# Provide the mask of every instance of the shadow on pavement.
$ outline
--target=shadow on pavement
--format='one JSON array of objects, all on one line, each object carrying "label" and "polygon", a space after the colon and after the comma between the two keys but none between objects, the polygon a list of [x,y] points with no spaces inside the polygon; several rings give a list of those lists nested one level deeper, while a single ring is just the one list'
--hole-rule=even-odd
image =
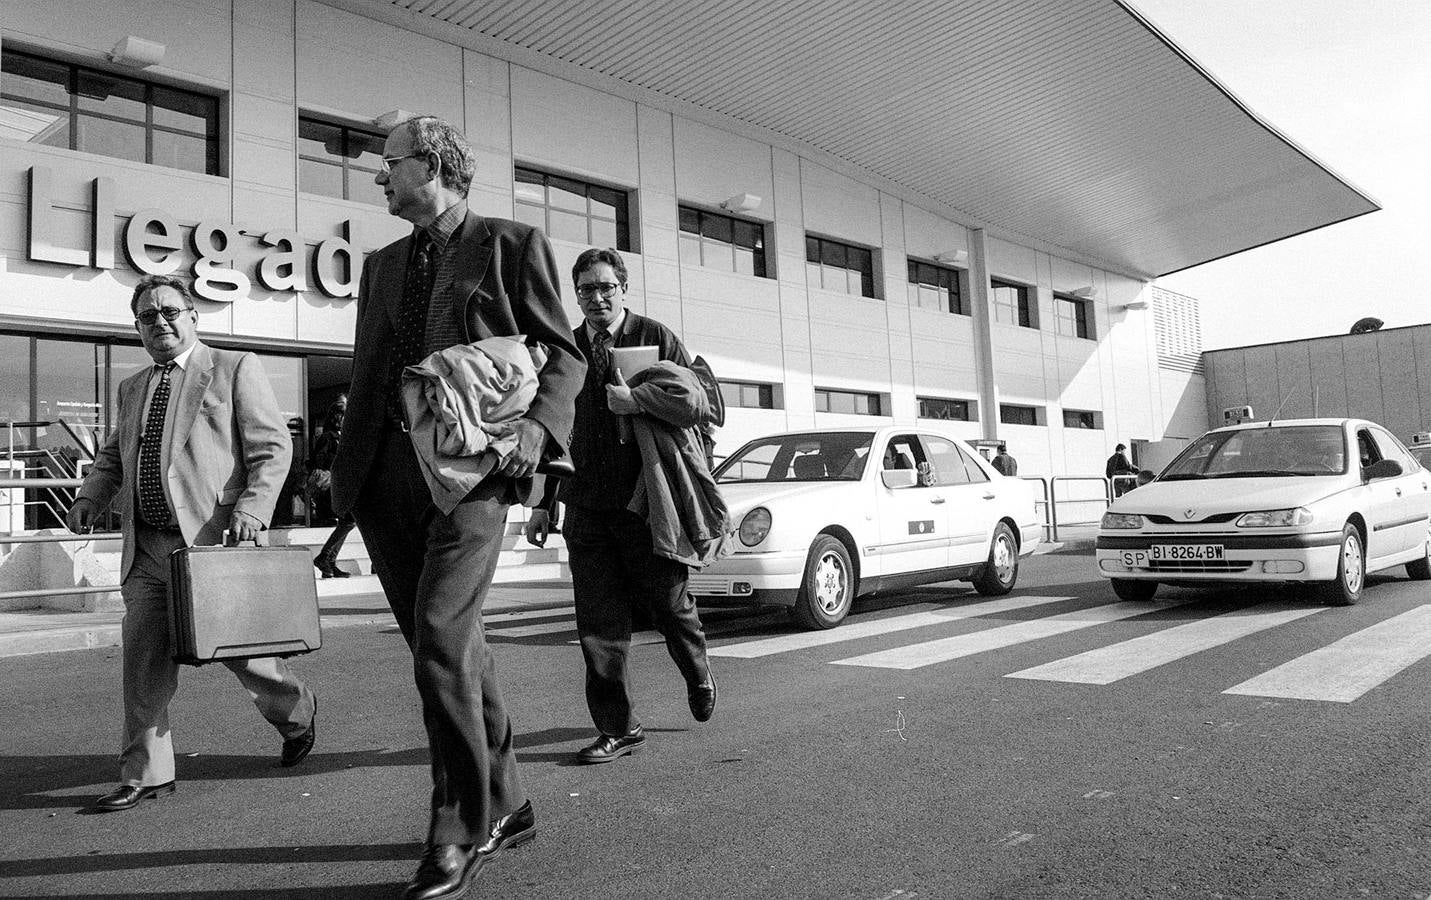
[{"label": "shadow on pavement", "polygon": [[[294,848],[290,846],[190,849],[27,859],[0,861],[0,876],[9,878],[72,875],[193,865],[241,865],[310,863],[412,861],[422,854],[422,844],[415,842],[366,845],[320,845]],[[248,892],[215,892],[188,896],[247,896]],[[268,896],[311,896],[306,891],[290,894],[282,892]]]},{"label": "shadow on pavement", "polygon": [[[158,892],[150,891],[122,894],[107,891],[99,894],[45,894],[52,900],[149,900],[153,898],[179,898],[183,900],[249,900],[254,897],[269,900],[367,900],[372,897],[390,900],[403,889],[403,881],[366,885],[350,885],[327,888],[308,887],[280,890],[269,888],[250,890],[223,890],[196,892],[189,890],[178,892]],[[0,895],[0,900],[9,900],[13,897],[33,895]]]}]

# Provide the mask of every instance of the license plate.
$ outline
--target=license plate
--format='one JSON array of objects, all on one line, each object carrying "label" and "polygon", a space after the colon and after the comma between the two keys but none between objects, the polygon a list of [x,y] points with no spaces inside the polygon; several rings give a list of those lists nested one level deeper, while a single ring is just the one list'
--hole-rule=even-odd
[{"label": "license plate", "polygon": [[1145,550],[1121,551],[1122,562],[1129,567],[1146,567],[1150,561],[1208,561],[1225,559],[1224,547],[1220,545],[1186,545],[1175,544],[1171,545],[1154,545]]}]

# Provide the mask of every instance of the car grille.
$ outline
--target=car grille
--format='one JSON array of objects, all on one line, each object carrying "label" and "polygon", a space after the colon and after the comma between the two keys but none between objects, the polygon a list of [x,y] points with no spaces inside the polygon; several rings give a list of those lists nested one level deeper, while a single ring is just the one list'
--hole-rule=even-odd
[{"label": "car grille", "polygon": [[1162,525],[1198,524],[1202,523],[1213,524],[1231,522],[1241,514],[1235,512],[1213,515],[1202,519],[1192,520],[1185,520],[1163,515],[1143,514],[1149,522]]},{"label": "car grille", "polygon": [[1245,560],[1156,560],[1148,562],[1148,569],[1155,572],[1184,573],[1214,572],[1219,573],[1240,572],[1249,570],[1253,563]]},{"label": "car grille", "polygon": [[702,575],[691,575],[688,581],[687,590],[692,594],[708,596],[728,596],[732,594],[730,579],[718,576]]}]

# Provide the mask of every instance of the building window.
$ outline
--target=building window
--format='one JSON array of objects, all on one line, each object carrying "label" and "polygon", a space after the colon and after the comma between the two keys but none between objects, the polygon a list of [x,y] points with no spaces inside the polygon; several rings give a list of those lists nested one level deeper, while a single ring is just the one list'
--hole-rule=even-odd
[{"label": "building window", "polygon": [[1088,339],[1094,337],[1094,330],[1092,326],[1092,308],[1089,302],[1081,299],[1056,293],[1054,297],[1057,333],[1075,337]]},{"label": "building window", "polygon": [[823,389],[816,388],[815,393],[816,412],[839,413],[876,416],[883,415],[883,399],[881,394]]},{"label": "building window", "polygon": [[927,419],[973,421],[977,418],[973,413],[973,408],[975,404],[971,401],[945,398],[918,397],[918,417]]},{"label": "building window", "polygon": [[1035,426],[1045,424],[1044,410],[1040,407],[1009,404],[1000,404],[1000,422],[1004,424],[1017,425],[1028,425]]},{"label": "building window", "polygon": [[628,194],[624,191],[518,166],[515,170],[515,219],[543,229],[550,238],[591,246],[628,251],[632,249]]},{"label": "building window", "polygon": [[992,302],[997,322],[1031,328],[1037,328],[1031,307],[1029,287],[995,279],[991,279],[990,284]]},{"label": "building window", "polygon": [[681,262],[686,265],[699,266],[760,277],[767,277],[765,250],[765,226],[761,224],[684,206],[679,207],[679,249]]},{"label": "building window", "polygon": [[385,138],[382,134],[300,116],[298,124],[299,156],[299,189],[304,192],[383,206],[387,206],[382,190],[375,185],[375,178],[380,168]]},{"label": "building window", "polygon": [[770,384],[721,380],[719,384],[723,401],[727,407],[770,409],[780,408],[777,404],[775,386]]},{"label": "building window", "polygon": [[0,55],[0,135],[29,142],[206,174],[220,175],[219,100],[210,96],[9,50]]},{"label": "building window", "polygon": [[1065,428],[1078,429],[1096,429],[1101,430],[1103,426],[1103,417],[1101,412],[1069,409],[1064,409],[1063,414],[1063,420]]},{"label": "building window", "polygon": [[858,296],[875,298],[873,262],[873,253],[868,249],[807,235],[806,239],[808,284],[812,287]]},{"label": "building window", "polygon": [[970,315],[962,285],[962,273],[958,270],[938,266],[910,259],[908,263],[909,305],[941,310],[960,315]]}]

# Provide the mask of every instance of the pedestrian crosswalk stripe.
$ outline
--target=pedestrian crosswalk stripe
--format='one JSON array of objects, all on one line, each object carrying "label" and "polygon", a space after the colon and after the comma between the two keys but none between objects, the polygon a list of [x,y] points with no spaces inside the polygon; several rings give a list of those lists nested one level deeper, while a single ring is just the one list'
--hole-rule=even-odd
[{"label": "pedestrian crosswalk stripe", "polygon": [[1256,606],[1182,624],[1150,634],[1012,673],[1005,677],[1089,684],[1108,684],[1266,629],[1288,623],[1323,610],[1325,607],[1292,606],[1283,604],[1262,604]]},{"label": "pedestrian crosswalk stripe", "polygon": [[1224,691],[1229,694],[1340,702],[1350,702],[1431,653],[1431,605],[1424,605],[1352,634],[1324,647],[1306,654]]},{"label": "pedestrian crosswalk stripe", "polygon": [[574,605],[535,609],[528,609],[484,615],[482,620],[486,623],[500,623],[516,621],[526,621],[563,616],[570,616],[574,614]]},{"label": "pedestrian crosswalk stripe", "polygon": [[1017,623],[962,635],[905,646],[836,661],[832,664],[910,670],[1085,628],[1146,614],[1186,603],[1188,599],[1156,602],[1123,602],[1089,608],[1059,615]]},{"label": "pedestrian crosswalk stripe", "polygon": [[528,637],[572,631],[575,627],[575,621],[570,621],[538,623],[521,626],[485,629],[489,635],[512,638]]},{"label": "pedestrian crosswalk stripe", "polygon": [[1072,599],[1066,596],[1014,596],[995,600],[873,620],[847,621],[834,629],[810,632],[803,632],[712,647],[708,647],[707,654],[713,656],[749,659],[934,625]]}]

